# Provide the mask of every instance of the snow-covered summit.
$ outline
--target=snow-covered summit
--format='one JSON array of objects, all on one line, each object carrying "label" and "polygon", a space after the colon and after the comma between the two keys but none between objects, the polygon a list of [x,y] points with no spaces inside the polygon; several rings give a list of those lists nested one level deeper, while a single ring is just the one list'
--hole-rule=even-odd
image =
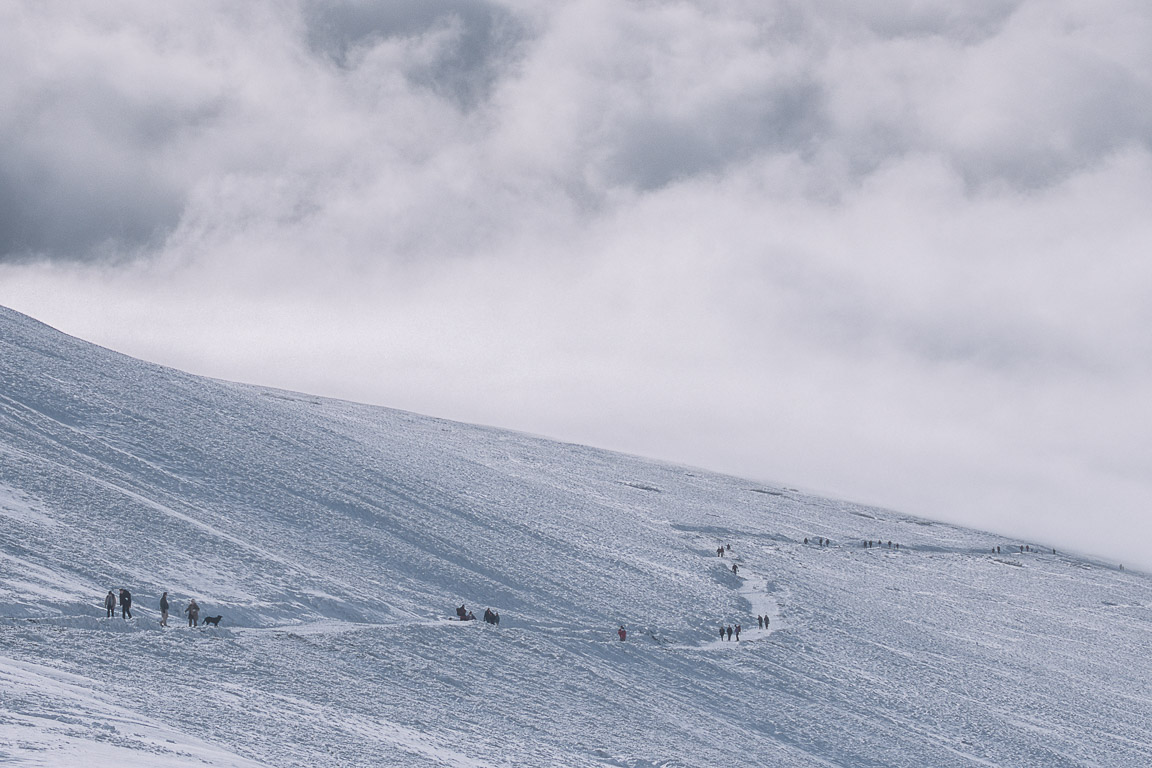
[{"label": "snow-covered summit", "polygon": [[[64,335],[0,307],[0,731],[0,761],[18,765],[375,766],[379,765],[540,766],[1141,766],[1152,765],[1152,586],[1147,577],[1030,544],[716,474],[515,433],[310,396],[206,379],[132,359]],[[135,619],[105,618],[102,596],[123,586],[133,591]],[[463,602],[479,616],[487,606],[501,612],[500,627],[448,620]],[[180,612],[193,597],[221,628],[187,628]],[[166,590],[174,605],[169,629],[158,628],[157,601]],[[741,641],[719,640],[718,628],[742,623]]]}]

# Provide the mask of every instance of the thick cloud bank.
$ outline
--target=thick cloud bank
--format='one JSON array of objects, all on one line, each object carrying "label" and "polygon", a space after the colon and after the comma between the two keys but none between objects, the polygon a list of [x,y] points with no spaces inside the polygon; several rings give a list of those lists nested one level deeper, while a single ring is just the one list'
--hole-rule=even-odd
[{"label": "thick cloud bank", "polygon": [[1152,445],[1152,263],[1152,6],[1140,0],[681,2],[446,0],[172,4],[127,0],[92,5],[50,0],[0,5],[0,302],[122,351],[201,372],[510,426],[801,485],[1151,565]]}]

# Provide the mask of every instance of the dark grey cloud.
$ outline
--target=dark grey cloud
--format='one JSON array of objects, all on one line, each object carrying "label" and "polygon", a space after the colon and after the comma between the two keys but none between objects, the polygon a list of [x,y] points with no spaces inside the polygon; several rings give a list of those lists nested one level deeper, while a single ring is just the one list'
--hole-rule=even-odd
[{"label": "dark grey cloud", "polygon": [[451,30],[454,40],[437,57],[408,68],[408,74],[416,83],[434,90],[464,108],[474,107],[488,96],[495,81],[515,57],[517,46],[526,35],[523,23],[511,10],[498,4],[472,0],[399,0],[392,2],[375,2],[371,0],[342,0],[333,3],[314,0],[303,6],[308,42],[313,49],[347,68],[355,67],[357,54],[382,40],[417,37],[442,29]]}]

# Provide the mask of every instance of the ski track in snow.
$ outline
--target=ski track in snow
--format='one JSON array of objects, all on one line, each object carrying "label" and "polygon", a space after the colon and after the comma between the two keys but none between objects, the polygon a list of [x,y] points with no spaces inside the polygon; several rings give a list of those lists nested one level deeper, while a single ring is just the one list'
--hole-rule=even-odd
[{"label": "ski track in snow", "polygon": [[[114,355],[0,308],[0,764],[23,766],[546,766],[668,768],[730,764],[872,768],[1152,766],[1152,594],[1147,576],[1074,555],[1016,551],[1001,537],[664,463],[406,413],[199,378]],[[103,594],[124,585],[133,590],[135,619],[104,619]],[[500,610],[501,626],[448,620],[459,603]],[[186,627],[181,610],[193,596],[206,616],[224,615],[220,628]],[[155,602],[166,589],[173,603],[169,629],[159,629]],[[743,624],[740,642],[716,639],[719,625]],[[901,542],[900,551],[860,545],[881,538]],[[803,544],[804,537],[829,537],[828,547]]]}]

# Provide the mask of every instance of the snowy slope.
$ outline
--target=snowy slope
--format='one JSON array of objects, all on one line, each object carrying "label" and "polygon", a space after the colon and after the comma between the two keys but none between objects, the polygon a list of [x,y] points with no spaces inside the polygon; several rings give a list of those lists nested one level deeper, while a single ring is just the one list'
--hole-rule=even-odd
[{"label": "snowy slope", "polygon": [[[1152,585],[1147,576],[1050,550],[1019,553],[1020,542],[724,476],[547,440],[384,409],[200,378],[110,353],[0,308],[0,763],[17,765],[278,766],[714,766],[1152,766]],[[104,619],[103,595],[126,585],[136,597],[135,619]],[[183,627],[179,612],[191,597],[224,621],[219,629]],[[459,604],[501,612],[501,627],[448,621]],[[159,629],[156,602],[166,589],[175,606],[169,629]],[[740,621],[741,642],[719,641],[718,626]],[[864,539],[900,542],[900,549],[861,547]],[[757,614],[771,616],[769,630],[757,630]],[[613,633],[622,623],[631,633],[624,644]],[[731,556],[716,557],[718,544],[732,544]]]}]

